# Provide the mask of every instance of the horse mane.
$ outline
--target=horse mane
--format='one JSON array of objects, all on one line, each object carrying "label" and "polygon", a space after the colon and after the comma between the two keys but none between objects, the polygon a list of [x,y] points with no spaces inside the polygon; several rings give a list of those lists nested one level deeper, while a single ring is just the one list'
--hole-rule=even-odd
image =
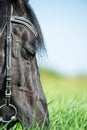
[{"label": "horse mane", "polygon": [[38,38],[37,45],[37,49],[43,50],[47,51],[46,50],[44,43],[44,39],[43,36],[40,25],[39,24],[38,20],[32,8],[29,3],[25,3],[25,7],[28,13],[28,15],[31,21],[34,25],[35,26],[38,33]]},{"label": "horse mane", "polygon": [[38,49],[41,53],[43,50],[46,52],[46,49],[44,44],[44,40],[40,25],[39,24],[38,20],[35,14],[35,13],[29,3],[28,0],[12,0],[12,4],[14,5],[14,9],[15,13],[14,15],[17,15],[18,12],[20,15],[20,16],[24,17],[21,15],[25,14],[27,19],[29,19],[35,27],[37,31],[38,35],[38,39],[37,39],[35,44],[36,44],[37,51]]}]

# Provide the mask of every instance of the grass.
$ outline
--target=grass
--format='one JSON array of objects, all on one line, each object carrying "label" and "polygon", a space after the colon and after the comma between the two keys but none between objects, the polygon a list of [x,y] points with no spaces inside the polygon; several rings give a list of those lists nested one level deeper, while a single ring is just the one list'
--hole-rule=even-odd
[{"label": "grass", "polygon": [[[78,77],[63,77],[60,75],[55,74],[54,72],[48,71],[40,70],[41,80],[45,94],[47,99],[49,112],[50,118],[50,130],[87,130],[87,77],[82,76]],[[33,125],[28,129],[31,130],[45,130],[44,125],[45,124],[43,124],[41,129],[37,126],[38,127],[34,128]],[[15,125],[11,130],[22,130],[22,128],[20,124],[19,123]],[[1,125],[0,130],[2,130],[3,125],[2,127]],[[6,128],[6,126],[5,126],[3,130],[7,129]]]},{"label": "grass", "polygon": [[87,102],[85,99],[85,97],[84,97],[80,99],[75,98],[71,99],[65,103],[63,99],[58,101],[58,105],[56,102],[56,106],[54,101],[53,106],[51,105],[49,109],[50,115],[50,130],[87,130],[87,104],[86,106]]},{"label": "grass", "polygon": [[58,76],[54,73],[49,71],[45,72],[46,71],[41,70],[41,80],[44,87],[44,91],[46,95],[47,99],[49,105],[48,106],[50,117],[50,130],[87,130],[87,77],[82,76],[76,77],[63,77],[59,75]]}]

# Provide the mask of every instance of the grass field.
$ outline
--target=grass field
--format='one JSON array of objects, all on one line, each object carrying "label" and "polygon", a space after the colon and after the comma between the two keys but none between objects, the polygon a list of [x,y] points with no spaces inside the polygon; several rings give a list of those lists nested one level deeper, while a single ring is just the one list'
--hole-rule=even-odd
[{"label": "grass field", "polygon": [[64,77],[54,74],[56,73],[50,72],[51,71],[46,72],[42,70],[41,71],[41,78],[45,94],[46,94],[47,100],[49,105],[48,105],[50,117],[50,130],[87,130],[87,77],[80,76],[78,77],[71,77],[73,78],[68,77]]},{"label": "grass field", "polygon": [[[79,76],[81,77],[71,77],[73,78],[67,77],[63,77],[54,73],[55,72],[40,70],[41,79],[43,88],[47,99],[49,112],[50,118],[50,130],[87,130],[87,77]],[[10,130],[22,130],[21,126],[22,125],[18,124],[13,128]],[[45,130],[44,126],[43,125],[41,129],[37,128],[35,129],[32,127],[28,130]],[[2,129],[2,125],[0,128],[0,130]],[[7,128],[3,129],[5,130]]]}]

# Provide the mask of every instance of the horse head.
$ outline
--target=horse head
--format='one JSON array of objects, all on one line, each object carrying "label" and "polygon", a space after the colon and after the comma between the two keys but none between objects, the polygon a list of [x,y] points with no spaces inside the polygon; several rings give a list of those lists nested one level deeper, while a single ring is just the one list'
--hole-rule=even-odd
[{"label": "horse head", "polygon": [[[44,48],[43,39],[43,38],[39,24],[37,19],[33,11],[28,3],[28,0],[11,0],[12,8],[12,15],[14,15],[18,17],[24,18],[31,22],[33,26],[33,27],[36,31],[38,35],[37,38],[34,34],[31,29],[27,28],[25,25],[14,22],[12,22],[11,27],[12,25],[11,40],[12,43],[11,48],[11,80],[12,78],[11,87],[12,93],[11,102],[17,109],[17,119],[22,123],[23,120],[25,125],[25,126],[29,127],[32,123],[32,120],[34,120],[35,124],[44,122],[44,118],[46,119],[45,124],[47,127],[49,123],[49,117],[47,107],[47,102],[44,94],[43,91],[40,79],[39,71],[37,63],[36,55],[38,48]],[[1,106],[4,102],[5,98],[4,99],[4,95],[6,88],[6,30],[3,31],[3,36],[0,37],[0,96],[1,96],[0,100],[0,104]],[[5,3],[7,7],[6,0],[0,0],[1,8],[3,9],[4,5]],[[3,16],[6,12],[3,10],[4,11],[0,12],[1,22],[1,26],[3,22]],[[33,117],[33,116],[35,112],[35,117]],[[19,11],[18,9],[19,7]]]}]

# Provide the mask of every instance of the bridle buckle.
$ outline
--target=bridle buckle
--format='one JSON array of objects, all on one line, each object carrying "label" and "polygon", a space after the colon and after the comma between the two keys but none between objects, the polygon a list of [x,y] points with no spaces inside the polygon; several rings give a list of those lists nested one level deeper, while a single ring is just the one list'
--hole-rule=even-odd
[{"label": "bridle buckle", "polygon": [[4,105],[0,106],[0,122],[4,122],[5,123],[16,120],[17,112],[17,110],[15,106],[11,104],[10,103],[8,107],[5,103]]}]

